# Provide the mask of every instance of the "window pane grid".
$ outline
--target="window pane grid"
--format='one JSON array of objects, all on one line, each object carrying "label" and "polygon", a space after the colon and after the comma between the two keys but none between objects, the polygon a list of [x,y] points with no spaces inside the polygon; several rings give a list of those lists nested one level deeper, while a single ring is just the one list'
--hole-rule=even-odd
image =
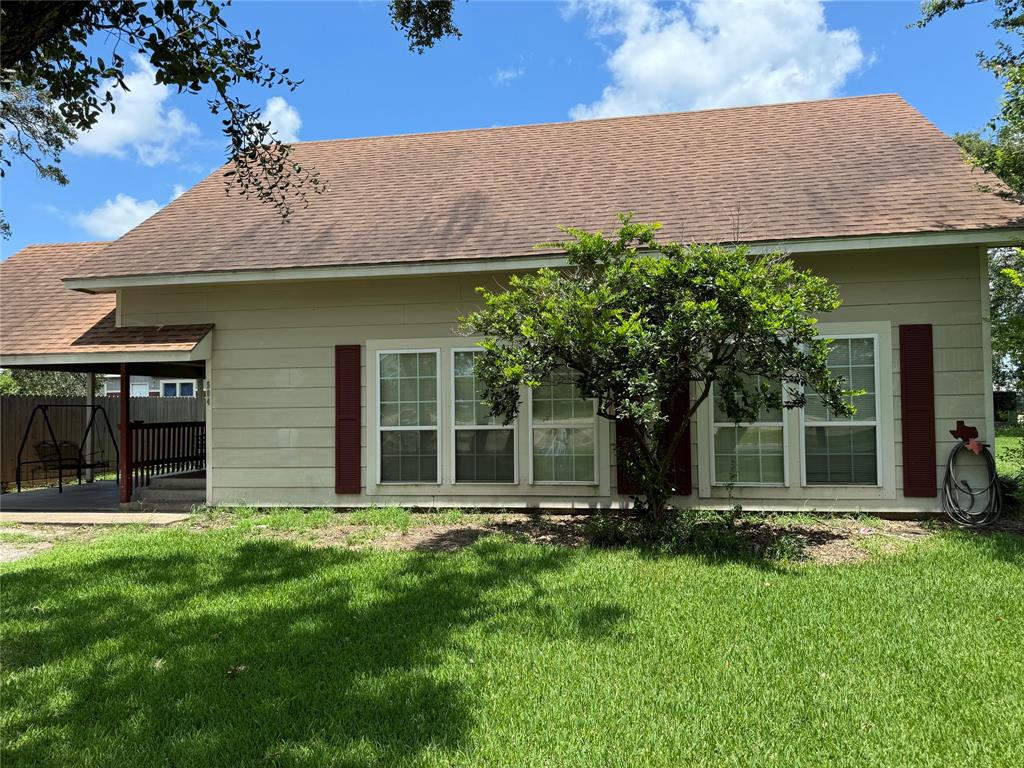
[{"label": "window pane grid", "polygon": [[378,379],[379,393],[378,404],[380,439],[380,481],[404,483],[436,483],[438,476],[437,395],[437,352],[380,352],[378,358]]},{"label": "window pane grid", "polygon": [[857,338],[835,339],[828,363],[831,373],[843,379],[845,389],[864,390],[865,394],[857,396],[847,395],[845,399],[850,404],[857,408],[857,413],[852,416],[838,416],[827,409],[819,395],[812,390],[808,394],[807,403],[805,407],[805,420],[813,422],[858,423],[875,423],[877,414],[877,396],[875,384],[875,364],[874,341],[873,337]]},{"label": "window pane grid", "polygon": [[[737,424],[731,421],[726,414],[721,400],[713,390],[713,416],[714,482],[721,484],[733,483],[747,485],[785,485],[785,429],[781,409],[761,409],[757,421]],[[760,387],[763,380],[760,376],[750,377],[750,387]],[[777,389],[781,394],[781,382],[777,382]]]},{"label": "window pane grid", "polygon": [[500,417],[491,415],[490,407],[482,401],[482,384],[477,381],[475,374],[475,351],[456,351],[453,358],[454,386],[454,421],[457,426],[494,426],[500,428],[505,428]]},{"label": "window pane grid", "polygon": [[817,425],[805,427],[806,463],[807,483],[812,484],[877,484],[876,426],[827,426]]},{"label": "window pane grid", "polygon": [[500,417],[491,416],[490,407],[482,401],[482,385],[477,381],[474,368],[476,351],[469,350],[453,352],[453,403],[455,475],[455,483],[515,483],[515,427],[504,425]]},{"label": "window pane grid", "polygon": [[875,337],[869,336],[835,339],[828,359],[830,371],[843,379],[845,388],[866,391],[862,396],[847,396],[848,402],[857,408],[857,413],[850,417],[840,417],[830,412],[816,393],[810,391],[804,414],[804,446],[805,480],[808,485],[878,485],[877,405]]},{"label": "window pane grid", "polygon": [[540,482],[592,482],[594,478],[594,428],[534,427],[533,435],[534,480]]},{"label": "window pane grid", "polygon": [[533,482],[593,483],[596,478],[596,409],[594,401],[582,399],[572,374],[567,371],[552,374],[531,392],[531,450]]},{"label": "window pane grid", "polygon": [[785,483],[785,463],[783,426],[740,425],[715,427],[715,480],[719,483],[766,484],[780,485]]},{"label": "window pane grid", "polygon": [[579,425],[591,425],[595,417],[595,405],[593,401],[582,399],[576,384],[568,374],[557,374],[533,390],[531,412],[534,423],[550,426],[572,427]]},{"label": "window pane grid", "polygon": [[455,483],[515,483],[515,446],[514,431],[510,429],[482,429],[469,428],[455,430]]}]

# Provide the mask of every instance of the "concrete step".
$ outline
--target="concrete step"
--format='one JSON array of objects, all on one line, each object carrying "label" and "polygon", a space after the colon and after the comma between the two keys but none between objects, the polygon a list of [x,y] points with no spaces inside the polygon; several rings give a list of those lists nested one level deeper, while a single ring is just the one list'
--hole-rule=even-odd
[{"label": "concrete step", "polygon": [[151,486],[136,489],[133,494],[133,500],[146,505],[160,504],[162,505],[173,504],[182,506],[201,505],[205,503],[205,485],[202,490],[173,488],[155,488]]},{"label": "concrete step", "polygon": [[151,478],[147,488],[152,489],[181,490],[190,490],[201,491],[205,497],[206,483],[206,476],[182,475],[161,476]]},{"label": "concrete step", "polygon": [[153,514],[183,514],[187,515],[194,512],[196,505],[184,505],[175,503],[171,504],[164,504],[142,503],[134,501],[126,507],[129,511],[136,512],[141,512]]}]

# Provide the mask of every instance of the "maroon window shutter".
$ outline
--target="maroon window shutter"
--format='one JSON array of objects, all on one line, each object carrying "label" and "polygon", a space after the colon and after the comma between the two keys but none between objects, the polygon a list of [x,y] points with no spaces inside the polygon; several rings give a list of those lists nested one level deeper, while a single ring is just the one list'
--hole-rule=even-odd
[{"label": "maroon window shutter", "polygon": [[361,490],[361,351],[360,345],[340,345],[335,347],[335,459],[336,479],[335,490],[337,494],[358,494]]},{"label": "maroon window shutter", "polygon": [[[672,480],[678,495],[690,495],[692,491],[691,456],[691,434],[689,422],[674,453],[672,465]],[[632,431],[627,425],[616,423],[617,475],[618,493],[625,495],[637,494],[639,487],[623,466],[620,459],[622,442]],[[669,422],[666,433],[672,435],[681,422],[687,417],[689,409],[689,383],[685,387],[673,404],[666,403],[665,407],[668,411]]]},{"label": "maroon window shutter", "polygon": [[914,324],[899,326],[900,350],[903,488],[904,497],[936,497],[937,490],[933,346],[932,324]]},{"label": "maroon window shutter", "polygon": [[623,446],[628,436],[632,436],[635,432],[631,426],[624,423],[616,422],[614,426],[615,431],[617,486],[618,493],[624,495],[632,495],[638,493],[639,489],[631,474],[626,471],[622,459]]},{"label": "maroon window shutter", "polygon": [[687,382],[680,394],[673,403],[669,415],[669,434],[673,434],[676,428],[686,419],[685,430],[677,446],[673,457],[672,476],[677,495],[687,496],[692,493],[691,425],[688,419],[690,403],[690,395],[689,382]]}]

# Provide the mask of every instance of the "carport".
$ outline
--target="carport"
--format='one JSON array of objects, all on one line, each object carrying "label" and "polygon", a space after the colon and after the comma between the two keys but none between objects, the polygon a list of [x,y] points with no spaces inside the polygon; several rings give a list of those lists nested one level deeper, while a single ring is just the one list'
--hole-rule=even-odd
[{"label": "carport", "polygon": [[[87,373],[91,382],[96,374],[118,374],[121,378],[121,393],[130,393],[130,375],[187,378],[205,381],[205,364],[211,352],[212,325],[122,326],[115,294],[85,294],[65,289],[61,276],[74,273],[75,267],[107,244],[103,243],[77,243],[27,247],[0,265],[0,367]],[[119,398],[118,451],[120,481],[116,500],[121,504],[131,503],[134,491],[160,475],[206,470],[206,422],[142,422],[133,419],[130,396]],[[80,491],[82,506],[104,506],[104,495],[100,487]],[[46,490],[31,492],[54,497],[54,507],[67,509],[71,498],[59,498],[86,486],[66,486],[63,495]],[[25,425],[3,424],[3,430],[23,430]],[[89,386],[85,405],[92,404],[94,387]],[[10,508],[20,505],[11,499]]]}]

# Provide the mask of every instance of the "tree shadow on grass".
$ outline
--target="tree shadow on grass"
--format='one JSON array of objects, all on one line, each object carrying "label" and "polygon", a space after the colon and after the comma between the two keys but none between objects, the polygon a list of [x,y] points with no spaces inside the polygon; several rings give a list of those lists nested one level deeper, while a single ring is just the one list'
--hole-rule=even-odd
[{"label": "tree shadow on grass", "polygon": [[[211,553],[183,538],[167,553],[169,539],[139,539],[135,554],[101,548],[67,563],[52,558],[4,577],[5,765],[177,766],[256,765],[407,765],[463,748],[473,721],[473,697],[457,674],[461,632],[494,616],[490,595],[507,587],[526,585],[566,564],[571,551],[517,546],[485,540],[457,557],[433,554],[383,555],[332,549],[317,550],[278,541],[240,541]],[[592,618],[600,633],[616,609]]]},{"label": "tree shadow on grass", "polygon": [[1018,529],[1008,526],[1004,527],[973,529],[960,528],[951,530],[946,535],[964,543],[984,553],[990,560],[1007,562],[1024,568],[1024,534]]}]

